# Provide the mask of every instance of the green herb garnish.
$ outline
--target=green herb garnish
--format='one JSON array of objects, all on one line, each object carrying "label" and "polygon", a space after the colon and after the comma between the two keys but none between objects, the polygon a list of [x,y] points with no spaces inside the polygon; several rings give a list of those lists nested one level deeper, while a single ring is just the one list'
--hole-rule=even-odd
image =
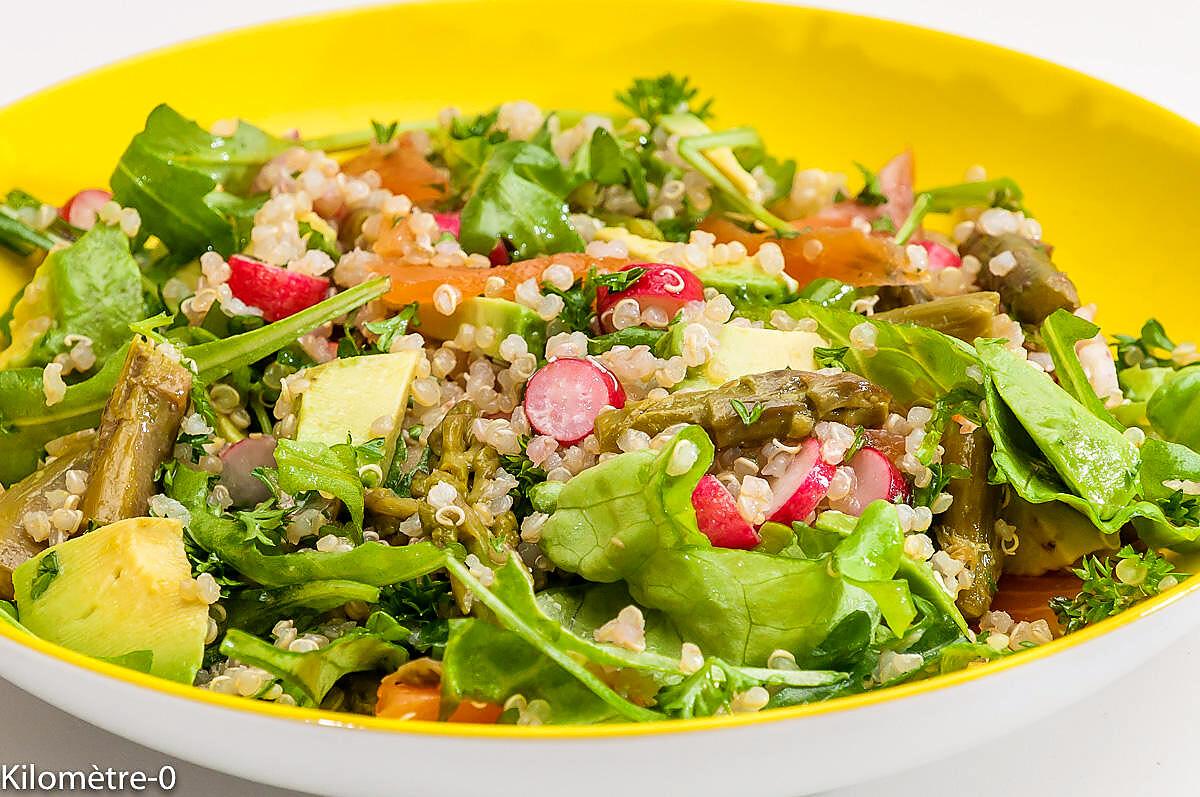
[{"label": "green herb garnish", "polygon": [[745,403],[737,399],[732,399],[731,404],[740,421],[746,426],[750,426],[759,420],[765,407],[761,404],[756,404],[748,408]]},{"label": "green herb garnish", "polygon": [[1071,633],[1091,624],[1115,615],[1139,602],[1175,585],[1185,575],[1176,571],[1173,564],[1153,551],[1139,553],[1127,544],[1112,558],[1100,559],[1095,556],[1086,557],[1072,572],[1084,582],[1079,593],[1075,598],[1055,597],[1049,603],[1066,633]]}]

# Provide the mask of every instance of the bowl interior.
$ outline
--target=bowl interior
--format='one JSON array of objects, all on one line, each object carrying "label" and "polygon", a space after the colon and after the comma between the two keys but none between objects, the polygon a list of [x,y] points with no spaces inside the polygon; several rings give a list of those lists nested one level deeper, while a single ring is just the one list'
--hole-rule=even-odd
[{"label": "bowl interior", "polygon": [[[279,132],[298,127],[308,135],[365,127],[369,119],[428,119],[449,104],[476,111],[504,99],[527,98],[549,108],[614,109],[613,93],[632,77],[670,71],[689,75],[705,94],[714,96],[720,125],[755,124],[774,153],[790,155],[801,165],[853,171],[852,160],[875,165],[907,145],[917,151],[918,187],[959,181],[968,166],[982,163],[991,175],[1010,175],[1020,182],[1062,265],[1078,281],[1084,300],[1098,302],[1105,331],[1132,331],[1150,314],[1177,330],[1193,326],[1180,271],[1200,202],[1200,133],[1185,121],[1123,91],[1041,61],[959,38],[889,22],[808,9],[708,0],[666,0],[652,4],[615,0],[576,5],[537,0],[468,0],[373,8],[295,20],[204,39],[92,72],[0,110],[0,182],[25,188],[55,203],[82,187],[104,185],[121,151],[155,103],[167,102],[204,123],[237,115]],[[3,269],[0,295],[14,291],[23,276],[19,270]]]}]

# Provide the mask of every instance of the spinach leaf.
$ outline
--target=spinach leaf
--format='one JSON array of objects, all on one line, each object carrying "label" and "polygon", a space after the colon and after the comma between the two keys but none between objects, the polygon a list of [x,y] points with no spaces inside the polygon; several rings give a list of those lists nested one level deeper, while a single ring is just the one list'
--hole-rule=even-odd
[{"label": "spinach leaf", "polygon": [[547,150],[527,142],[509,141],[495,147],[482,167],[473,185],[470,198],[462,210],[459,240],[467,251],[486,254],[502,241],[511,247],[515,260],[529,259],[538,255],[584,250],[583,240],[571,225],[565,199],[573,187],[572,180],[556,157]]},{"label": "spinach leaf", "polygon": [[[583,473],[566,484],[558,497],[557,508],[543,528],[542,543],[548,557],[560,568],[598,582],[624,581],[638,604],[663,612],[684,639],[696,643],[706,652],[735,664],[762,664],[776,648],[802,653],[817,645],[845,613],[864,607],[885,609],[900,629],[905,623],[907,586],[875,586],[875,580],[853,580],[836,573],[824,559],[807,560],[758,552],[714,548],[698,530],[690,500],[692,490],[713,459],[713,445],[700,427],[686,427],[663,452],[647,450],[619,455]],[[870,549],[876,565],[868,565],[862,549],[851,551],[854,542],[838,554],[840,563],[862,576],[881,572],[892,548]],[[667,464],[676,446],[693,445],[698,453],[694,465],[682,475],[668,475]],[[899,535],[898,521],[888,527]],[[872,539],[882,546],[883,535]]]},{"label": "spinach leaf", "polygon": [[1119,431],[1125,428],[1112,416],[1092,387],[1077,356],[1075,347],[1078,342],[1091,339],[1099,333],[1099,327],[1063,309],[1059,309],[1045,319],[1041,328],[1042,339],[1053,361],[1055,374],[1060,386],[1094,415]]},{"label": "spinach leaf", "polygon": [[[971,376],[972,368],[979,369],[979,363],[974,350],[966,343],[926,327],[871,319],[850,311],[801,299],[777,308],[798,319],[811,318],[818,323],[818,333],[831,342],[830,352],[836,352],[847,369],[888,390],[900,405],[932,405],[940,398],[958,389],[979,397],[981,390],[978,380]],[[875,328],[877,349],[873,354],[851,346],[850,331],[864,322]],[[833,361],[830,353],[825,361]]]},{"label": "spinach leaf", "polygon": [[631,348],[640,345],[646,345],[652,349],[668,334],[668,330],[643,327],[628,327],[621,330],[594,337],[590,337],[588,343],[588,354],[595,355],[604,353],[619,345],[627,346]]},{"label": "spinach leaf", "polygon": [[[1094,505],[1099,519],[1110,520],[1129,503],[1134,494],[1139,461],[1137,448],[1108,422],[1097,417],[1045,374],[1030,367],[1025,359],[1008,350],[1003,341],[979,340],[976,347],[995,391],[989,391],[989,415],[1000,408],[991,406],[1002,401],[1063,482],[1077,495]],[[989,417],[989,432],[998,425]],[[1002,472],[1006,468],[996,460]]]},{"label": "spinach leaf", "polygon": [[368,541],[346,552],[324,552],[308,549],[287,553],[269,553],[246,541],[243,527],[237,520],[215,516],[207,505],[209,474],[180,465],[169,488],[170,496],[181,502],[189,511],[188,535],[199,547],[216,555],[250,580],[267,587],[280,587],[322,580],[348,580],[375,586],[382,586],[410,580],[443,568],[447,552],[427,542],[395,547]]},{"label": "spinach leaf", "polygon": [[249,189],[258,170],[269,160],[294,144],[271,136],[250,125],[241,122],[231,137],[212,135],[165,104],[155,108],[148,117],[143,131],[135,136],[118,163],[110,181],[115,198],[120,204],[138,209],[144,230],[159,237],[177,259],[183,261],[212,247],[226,256],[242,248],[249,230],[245,222],[250,206],[236,198]]},{"label": "spinach leaf", "polygon": [[[34,471],[46,442],[58,437],[95,426],[120,374],[125,355],[124,347],[112,355],[98,373],[83,381],[69,386],[62,401],[47,408],[42,388],[42,370],[37,368],[0,370],[0,483],[9,484]],[[280,321],[229,338],[183,347],[182,355],[196,364],[198,382],[209,384],[240,368],[247,366],[294,342],[297,337],[368,302],[387,291],[387,279],[377,279],[352,288]]]},{"label": "spinach leaf", "polygon": [[363,484],[357,475],[358,461],[353,447],[348,445],[326,446],[317,442],[279,439],[274,454],[277,467],[279,488],[293,496],[301,492],[316,491],[325,492],[338,498],[347,508],[357,528],[361,530],[365,510]]},{"label": "spinach leaf", "polygon": [[282,682],[285,690],[302,706],[318,706],[338,680],[349,673],[380,669],[391,671],[408,661],[408,653],[404,648],[378,634],[365,629],[354,629],[319,650],[300,653],[282,650],[263,640],[237,629],[230,629],[220,645],[220,652],[230,658],[265,669]]}]

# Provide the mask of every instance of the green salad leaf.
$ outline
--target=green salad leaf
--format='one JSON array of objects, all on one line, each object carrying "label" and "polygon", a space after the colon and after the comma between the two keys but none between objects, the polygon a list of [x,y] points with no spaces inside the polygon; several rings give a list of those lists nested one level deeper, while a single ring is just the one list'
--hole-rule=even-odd
[{"label": "green salad leaf", "polygon": [[188,536],[201,548],[212,553],[252,581],[266,587],[281,587],[325,580],[347,580],[375,586],[383,586],[414,579],[442,569],[448,552],[426,541],[396,548],[377,542],[366,542],[346,552],[324,552],[308,549],[287,553],[262,551],[257,545],[247,543],[244,527],[238,520],[216,516],[208,505],[209,474],[181,465],[176,472],[169,489],[169,494],[189,509]]},{"label": "green salad leaf", "polygon": [[165,104],[155,108],[148,117],[144,129],[133,138],[119,162],[110,180],[116,202],[139,210],[144,230],[158,237],[181,262],[212,247],[226,256],[244,247],[249,230],[245,222],[251,206],[237,197],[250,189],[255,175],[267,161],[286,150],[292,143],[271,136],[250,125],[241,122],[231,136],[212,135]]},{"label": "green salad leaf", "polygon": [[338,680],[349,673],[380,669],[392,672],[409,659],[405,648],[367,629],[354,629],[317,650],[306,652],[294,652],[280,649],[269,642],[237,629],[229,629],[220,645],[220,652],[232,659],[264,669],[280,680],[286,693],[292,696],[300,706],[318,706]]},{"label": "green salad leaf", "polygon": [[[1045,374],[1030,367],[1024,358],[1010,351],[1003,341],[980,340],[976,347],[994,390],[989,391],[989,416],[997,416],[1002,402],[1061,479],[1073,493],[1095,507],[1095,513],[1102,520],[1112,519],[1134,497],[1139,460],[1137,448],[1108,422],[1098,417]],[[997,445],[996,465],[1004,472],[1008,463]],[[1008,471],[1009,481],[1020,491],[1021,474]],[[989,432],[1000,425],[1000,420],[989,417]]]},{"label": "green salad leaf", "polygon": [[501,240],[511,247],[516,261],[544,254],[584,250],[584,241],[571,225],[565,199],[573,187],[572,179],[555,156],[549,151],[529,142],[507,141],[494,147],[476,177],[468,200],[461,213],[460,243],[470,252],[489,253]]},{"label": "green salad leaf", "polygon": [[347,507],[357,528],[361,530],[364,514],[364,488],[357,471],[358,460],[353,446],[347,445],[326,446],[316,442],[279,439],[274,454],[277,465],[278,482],[281,489],[292,495],[309,491],[325,492],[339,499]]},{"label": "green salad leaf", "polygon": [[[1195,450],[1200,449],[1200,429],[1195,421],[1200,410],[1200,366],[1193,365],[1168,374],[1161,385],[1153,392],[1146,405],[1146,416],[1152,429],[1166,440],[1184,445]],[[1152,373],[1158,369],[1140,369],[1134,373],[1143,374]]]},{"label": "green salad leaf", "polygon": [[[831,364],[835,360],[847,369],[888,390],[900,405],[931,405],[947,394],[959,389],[981,396],[979,381],[972,377],[972,367],[979,369],[979,363],[974,351],[968,344],[927,327],[867,318],[857,313],[802,298],[778,308],[796,319],[811,318],[817,322],[817,332],[831,342],[822,361]],[[870,352],[855,348],[850,341],[851,329],[865,323],[876,331],[876,351]]]},{"label": "green salad leaf", "polygon": [[[46,406],[42,384],[42,370],[37,368],[0,369],[0,483],[11,484],[34,470],[47,442],[61,436],[95,426],[121,372],[125,351],[123,347],[113,354],[97,373],[84,381],[68,386],[64,400],[51,406]],[[198,382],[208,384],[249,365],[293,343],[297,337],[366,303],[387,292],[387,279],[377,279],[354,287],[284,319],[232,337],[185,347],[181,350],[183,356],[196,364]]]},{"label": "green salad leaf", "polygon": [[1125,428],[1112,416],[1091,385],[1075,351],[1075,344],[1095,337],[1099,332],[1099,327],[1063,309],[1059,309],[1045,319],[1041,327],[1042,339],[1054,363],[1054,371],[1060,386],[1072,397],[1094,415],[1119,431]]},{"label": "green salad leaf", "polygon": [[[713,460],[713,445],[700,427],[685,427],[663,451],[645,450],[619,455],[578,475],[561,490],[555,511],[542,529],[542,545],[548,557],[560,568],[595,582],[624,581],[638,604],[663,612],[684,639],[699,645],[705,652],[736,664],[764,664],[774,650],[783,649],[799,654],[814,648],[844,614],[857,609],[882,610],[901,632],[908,618],[907,586],[887,586],[888,579],[873,578],[886,570],[901,534],[894,509],[873,510],[884,514],[834,556],[839,565],[871,580],[840,575],[826,560],[807,560],[759,552],[714,548],[697,528],[690,497],[694,487]],[[675,448],[693,446],[698,455],[688,471],[673,476],[667,472]]]},{"label": "green salad leaf", "polygon": [[274,589],[243,589],[222,603],[226,610],[228,627],[244,630],[252,634],[265,634],[281,617],[296,618],[305,614],[316,614],[336,609],[351,601],[360,601],[371,604],[379,602],[381,590],[375,586],[347,580],[322,580]]},{"label": "green salad leaf", "polygon": [[[88,337],[98,363],[102,364],[131,337],[130,325],[143,319],[148,314],[143,299],[141,274],[129,248],[129,240],[118,228],[98,224],[72,245],[50,252],[40,266],[31,281],[39,290],[25,292],[14,308],[17,327],[13,332],[14,344],[0,353],[0,368],[45,365],[57,355],[71,348],[64,339],[69,335]],[[21,323],[29,324],[37,316],[51,319],[52,325],[34,342],[22,334]]]}]

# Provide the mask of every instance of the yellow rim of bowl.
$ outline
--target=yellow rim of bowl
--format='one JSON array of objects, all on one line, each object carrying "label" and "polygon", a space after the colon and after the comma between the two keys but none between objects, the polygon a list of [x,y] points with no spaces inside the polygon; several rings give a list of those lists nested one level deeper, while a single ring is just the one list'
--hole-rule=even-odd
[{"label": "yellow rim of bowl", "polygon": [[[232,696],[165,680],[99,660],[28,634],[0,621],[0,636],[59,661],[129,684],[170,696],[266,718],[294,721],[337,728],[379,731],[398,734],[485,739],[583,739],[675,734],[743,727],[866,708],[888,702],[954,687],[1051,657],[1126,626],[1176,603],[1200,588],[1200,578],[1190,578],[1175,587],[1117,615],[1072,634],[997,661],[914,682],[822,702],[769,710],[756,713],[644,723],[626,722],[598,725],[523,727],[390,719],[316,709],[282,706],[269,702]],[[818,16],[858,19],[922,32],[1038,63],[1041,67],[1136,102],[1146,110],[1184,124],[1191,133],[1200,139],[1200,127],[1151,101],[1096,78],[1031,55],[941,31],[865,15],[807,8],[803,11]],[[357,15],[364,10],[353,8],[273,21],[196,38],[127,58],[82,74],[100,73],[115,67],[136,64],[175,50],[215,43],[251,30],[268,31],[301,21],[311,22]],[[74,76],[30,94],[5,107],[17,107],[32,96],[80,77]],[[731,0],[730,4],[757,4]]]}]

